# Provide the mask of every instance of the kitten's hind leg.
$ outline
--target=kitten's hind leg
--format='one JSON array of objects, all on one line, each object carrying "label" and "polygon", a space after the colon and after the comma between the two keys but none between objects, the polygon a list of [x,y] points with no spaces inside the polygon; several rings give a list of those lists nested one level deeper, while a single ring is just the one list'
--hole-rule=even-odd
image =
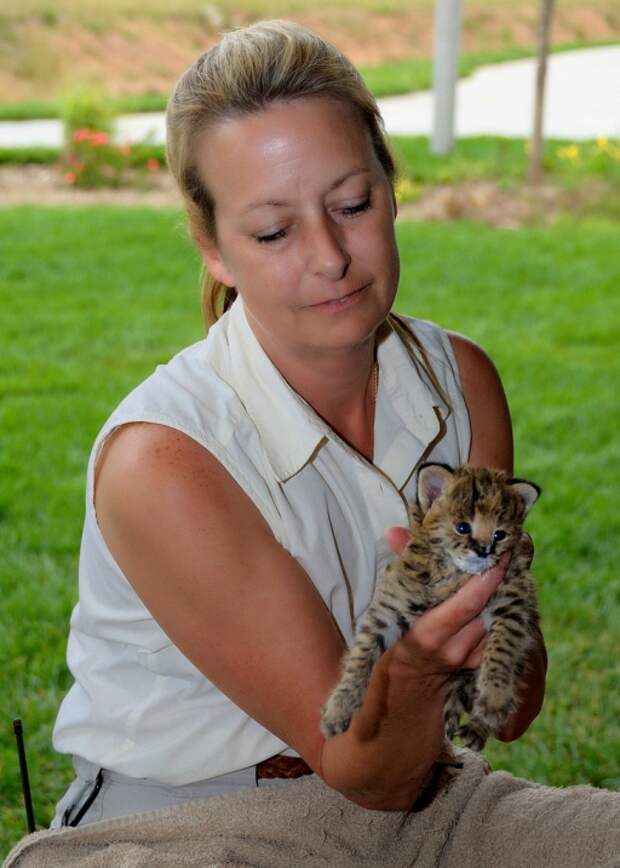
[{"label": "kitten's hind leg", "polygon": [[489,736],[497,736],[511,712],[515,710],[517,704],[518,688],[517,677],[523,652],[529,645],[529,638],[516,612],[510,619],[498,619],[492,624],[485,647],[478,678],[475,698],[468,723],[457,732],[465,745],[474,750],[481,750]]},{"label": "kitten's hind leg", "polygon": [[451,741],[459,729],[461,719],[471,708],[475,693],[476,672],[472,670],[462,670],[454,674],[449,684],[444,707],[444,725],[447,738]]}]

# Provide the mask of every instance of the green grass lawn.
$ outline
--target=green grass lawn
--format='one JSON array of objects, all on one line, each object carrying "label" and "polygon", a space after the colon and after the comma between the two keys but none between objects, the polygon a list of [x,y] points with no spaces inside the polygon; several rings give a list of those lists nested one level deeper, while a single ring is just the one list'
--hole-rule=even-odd
[{"label": "green grass lawn", "polygon": [[[470,180],[495,179],[507,188],[525,180],[528,167],[528,142],[524,139],[495,136],[474,136],[457,139],[453,149],[446,155],[435,155],[430,152],[428,136],[391,136],[390,141],[398,163],[401,176],[416,185],[453,184]],[[546,180],[561,186],[589,185],[604,182],[620,192],[620,140],[601,139],[574,143],[549,139],[545,140],[543,166]]]},{"label": "green grass lawn", "polygon": [[[550,658],[549,690],[545,709],[528,734],[514,745],[490,745],[486,752],[494,766],[556,786],[584,782],[620,789],[620,665],[617,652],[617,626],[620,621],[620,584],[616,567],[620,522],[617,500],[620,459],[617,391],[620,369],[618,354],[620,259],[617,223],[601,220],[579,223],[568,220],[549,228],[502,232],[470,224],[398,224],[404,271],[397,308],[462,331],[480,342],[495,359],[506,385],[515,421],[517,472],[542,484],[544,493],[528,521],[537,545],[535,567]],[[21,715],[25,724],[37,821],[44,825],[71,774],[68,760],[51,752],[51,727],[60,700],[70,683],[64,660],[68,617],[76,596],[77,555],[82,522],[84,471],[89,449],[97,430],[122,396],[161,362],[202,335],[197,286],[198,263],[177,212],[105,207],[72,210],[25,207],[0,210],[0,308],[2,315],[0,370],[0,639],[2,717],[0,727],[0,853],[4,854],[24,831],[18,771],[13,743],[12,718]]]}]

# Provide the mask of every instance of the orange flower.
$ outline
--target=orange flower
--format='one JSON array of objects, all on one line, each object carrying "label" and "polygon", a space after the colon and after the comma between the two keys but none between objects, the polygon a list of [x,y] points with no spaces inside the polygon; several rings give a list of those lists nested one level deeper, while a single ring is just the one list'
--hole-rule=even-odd
[{"label": "orange flower", "polygon": [[146,166],[148,171],[153,172],[157,171],[160,167],[159,161],[155,158],[151,158],[147,161]]},{"label": "orange flower", "polygon": [[93,132],[91,136],[91,140],[94,145],[106,145],[109,141],[109,137],[108,133],[102,131],[100,132]]},{"label": "orange flower", "polygon": [[82,128],[77,130],[73,134],[73,139],[75,142],[79,142],[91,139],[92,133],[90,129],[86,128]]},{"label": "orange flower", "polygon": [[120,153],[124,156],[129,156],[131,152],[131,148],[130,144],[126,143],[121,145],[118,148],[119,153]]},{"label": "orange flower", "polygon": [[65,173],[64,178],[67,183],[72,185],[75,184],[77,176],[74,172],[69,172]]}]

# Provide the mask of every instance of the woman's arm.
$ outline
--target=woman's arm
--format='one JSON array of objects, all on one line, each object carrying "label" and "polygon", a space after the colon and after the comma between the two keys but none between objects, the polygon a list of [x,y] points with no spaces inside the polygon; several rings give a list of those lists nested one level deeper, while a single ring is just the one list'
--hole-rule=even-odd
[{"label": "woman's arm", "polygon": [[471,441],[469,462],[476,465],[494,467],[513,474],[513,438],[509,408],[499,375],[492,361],[480,347],[466,337],[450,332],[450,338],[458,365],[462,388],[470,419],[471,431]]},{"label": "woman's arm", "polygon": [[337,681],[344,644],[328,609],[301,566],[278,542],[252,502],[210,452],[180,432],[163,426],[139,423],[121,427],[107,443],[98,463],[95,498],[98,520],[109,549],[148,609],[177,647],[238,706],[298,751],[331,786],[366,807],[397,810],[409,808],[441,748],[443,703],[449,674],[470,659],[485,631],[477,617],[500,579],[501,568],[485,578],[474,577],[454,598],[422,616],[406,638],[381,658],[373,673],[366,702],[347,733],[325,742],[319,731],[320,708]]},{"label": "woman's arm", "polygon": [[[513,474],[513,446],[512,429],[508,404],[498,372],[487,354],[472,341],[452,332],[450,337],[457,361],[464,395],[470,418],[472,436],[469,460],[472,464],[495,467]],[[506,723],[500,737],[503,741],[511,741],[521,736],[540,712],[544,700],[547,657],[543,636],[539,633],[538,641],[530,656],[521,705]]]}]

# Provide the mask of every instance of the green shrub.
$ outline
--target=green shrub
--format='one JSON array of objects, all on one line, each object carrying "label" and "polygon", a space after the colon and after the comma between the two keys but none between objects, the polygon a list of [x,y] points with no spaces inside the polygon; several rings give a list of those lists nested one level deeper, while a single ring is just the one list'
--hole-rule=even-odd
[{"label": "green shrub", "polygon": [[116,144],[113,140],[115,114],[112,101],[103,91],[92,87],[71,93],[64,102],[63,113],[65,143],[60,162],[66,183],[81,188],[116,187],[140,184],[146,172],[158,171],[163,162],[159,154],[148,153],[149,142],[143,143],[146,148],[141,154],[139,147],[126,144]]},{"label": "green shrub", "polygon": [[114,127],[115,113],[111,101],[101,88],[94,86],[88,86],[67,92],[62,102],[61,117],[64,126],[65,140],[65,147],[71,147],[73,140],[74,133],[79,130],[87,129],[111,135]]}]

